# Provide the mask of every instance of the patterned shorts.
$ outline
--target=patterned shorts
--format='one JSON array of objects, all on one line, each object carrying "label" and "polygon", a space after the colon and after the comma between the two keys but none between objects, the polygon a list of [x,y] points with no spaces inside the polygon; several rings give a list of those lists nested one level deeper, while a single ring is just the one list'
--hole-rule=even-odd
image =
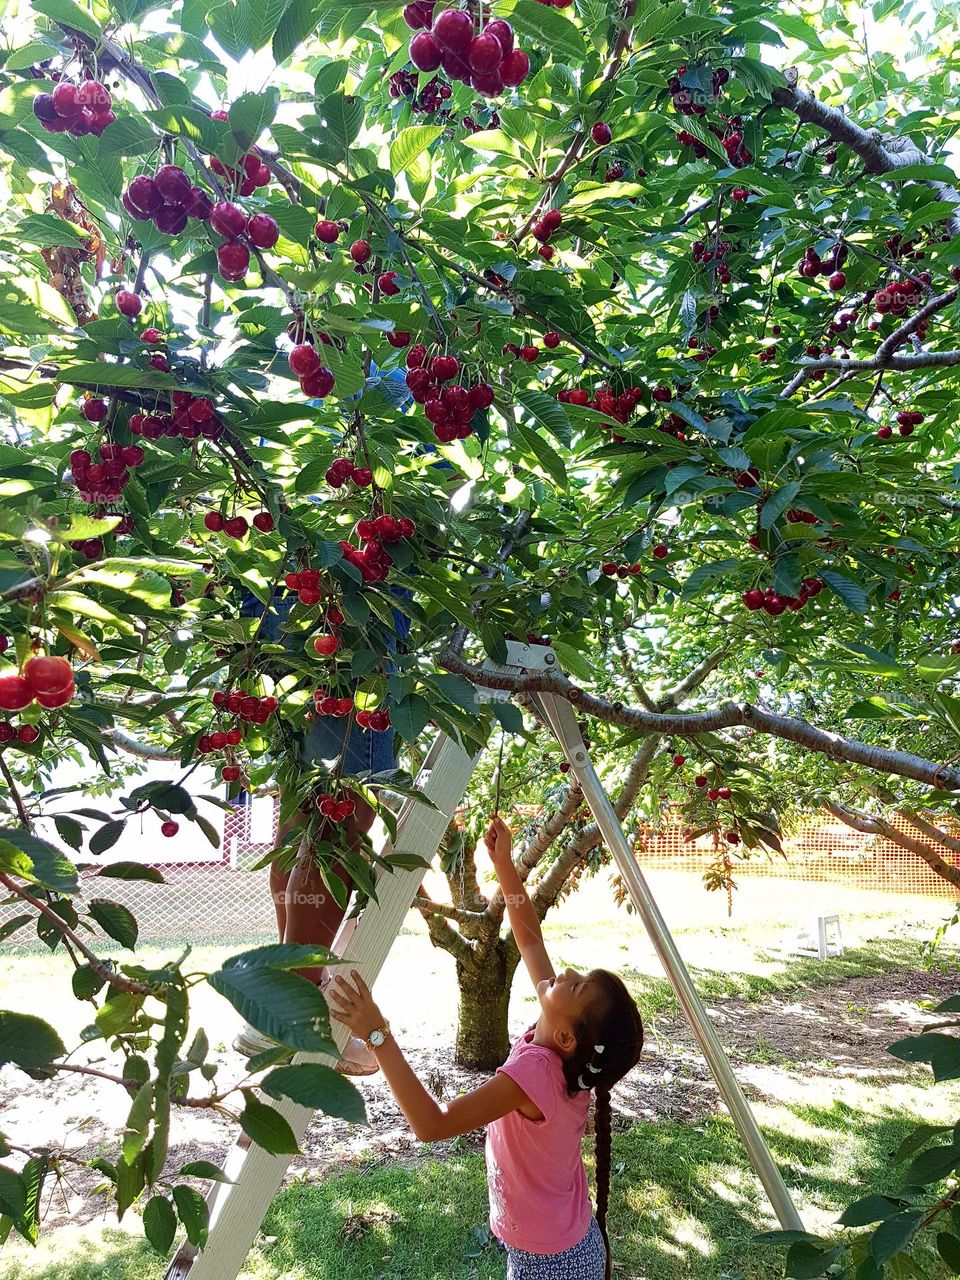
[{"label": "patterned shorts", "polygon": [[597,1219],[592,1217],[588,1230],[583,1240],[571,1248],[555,1254],[536,1254],[510,1247],[506,1249],[508,1260],[507,1280],[605,1280],[606,1247]]}]

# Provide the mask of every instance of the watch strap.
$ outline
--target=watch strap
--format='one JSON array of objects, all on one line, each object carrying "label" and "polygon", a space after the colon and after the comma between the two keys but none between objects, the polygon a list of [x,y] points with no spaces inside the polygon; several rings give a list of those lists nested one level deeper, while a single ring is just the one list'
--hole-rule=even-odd
[{"label": "watch strap", "polygon": [[[386,1019],[382,1026],[374,1029],[374,1031],[379,1031],[383,1033],[384,1041],[390,1032],[390,1024]],[[372,1044],[369,1036],[363,1040],[369,1050],[373,1051],[377,1046]],[[374,1034],[372,1031],[371,1036]]]}]

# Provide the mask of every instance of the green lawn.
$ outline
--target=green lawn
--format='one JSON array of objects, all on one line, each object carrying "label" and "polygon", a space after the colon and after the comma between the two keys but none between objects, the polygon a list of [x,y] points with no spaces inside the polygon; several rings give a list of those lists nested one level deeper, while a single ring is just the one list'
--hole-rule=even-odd
[{"label": "green lawn", "polygon": [[[426,1158],[406,1163],[361,1162],[350,1173],[320,1182],[307,1174],[288,1185],[269,1211],[243,1276],[252,1280],[504,1280],[506,1258],[486,1237],[487,1203],[483,1159],[463,1142],[444,1160]],[[780,1274],[780,1255],[753,1242],[755,1232],[776,1226],[735,1130],[723,1114],[695,1124],[637,1123],[614,1132],[610,1232],[619,1280],[772,1280]],[[844,1204],[870,1190],[892,1190],[887,1155],[919,1120],[940,1124],[955,1119],[955,1101],[946,1090],[933,1090],[922,1069],[899,1077],[836,1071],[831,1063],[796,1065],[760,1044],[750,1057],[753,1108],[809,1228],[826,1229]],[[777,925],[744,922],[679,929],[681,949],[691,957],[699,988],[707,1004],[734,996],[760,1002],[776,995],[802,1002],[804,990],[828,991],[844,979],[919,967],[918,945],[945,911],[938,903],[918,930],[909,910],[863,913],[847,931],[854,944],[843,958],[822,962],[785,955],[775,948]],[[52,1233],[34,1251],[12,1241],[0,1256],[0,1280],[161,1280],[165,1264],[144,1245],[135,1212],[121,1226],[103,1221]],[[618,914],[614,933],[608,921],[580,921],[574,931],[548,922],[544,934],[556,964],[583,963],[584,957],[619,968],[652,1025],[676,1008],[669,985],[625,950],[637,951],[639,922]],[[24,998],[22,980],[29,965],[33,1006],[52,998],[62,979],[53,956],[7,956],[0,964],[5,1003]],[[399,940],[398,982],[414,960],[431,960],[450,986],[447,957],[435,957],[423,937],[410,935]],[[193,955],[198,970],[214,965],[233,948],[199,948]],[[938,956],[938,967],[956,968],[952,948]],[[527,1012],[533,1007],[526,991],[514,995]],[[655,1062],[656,1044],[652,1034],[647,1048]],[[850,1012],[839,991],[837,1010]],[[591,1179],[593,1153],[585,1152]]]}]

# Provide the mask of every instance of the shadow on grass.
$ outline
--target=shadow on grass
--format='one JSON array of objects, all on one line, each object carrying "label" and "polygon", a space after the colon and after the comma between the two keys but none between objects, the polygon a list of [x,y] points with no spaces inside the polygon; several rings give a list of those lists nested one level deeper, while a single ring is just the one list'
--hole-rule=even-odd
[{"label": "shadow on grass", "polygon": [[[288,1187],[273,1203],[242,1275],[261,1280],[505,1280],[506,1256],[485,1235],[488,1209],[483,1158],[472,1153],[441,1162],[426,1160],[406,1165],[359,1165],[355,1171],[321,1183],[303,1179]],[[609,1229],[618,1277],[625,1280],[770,1280],[782,1274],[782,1253],[754,1243],[754,1233],[776,1225],[732,1123],[719,1115],[698,1126],[640,1124],[614,1135]],[[833,1105],[783,1107],[784,1121],[795,1133],[767,1129],[766,1137],[804,1216],[812,1215],[823,1225],[834,1220],[843,1206],[869,1190],[892,1190],[897,1182],[888,1157],[917,1118],[883,1109],[869,1117],[837,1102]],[[0,1268],[5,1280],[160,1280],[164,1264],[121,1233],[102,1231],[95,1242],[79,1241],[76,1249],[62,1232],[56,1258],[21,1259]]]}]

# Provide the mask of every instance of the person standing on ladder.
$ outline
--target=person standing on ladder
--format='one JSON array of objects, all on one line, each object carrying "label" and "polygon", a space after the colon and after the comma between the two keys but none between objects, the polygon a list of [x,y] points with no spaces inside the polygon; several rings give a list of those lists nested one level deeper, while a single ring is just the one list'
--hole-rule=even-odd
[{"label": "person standing on ladder", "polygon": [[[611,1258],[606,1223],[609,1188],[611,1129],[610,1089],[639,1062],[643,1045],[642,1015],[619,976],[600,968],[585,974],[569,968],[556,975],[544,945],[539,921],[513,863],[511,831],[499,816],[493,818],[484,838],[506,902],[514,937],[540,1000],[540,1018],[516,1039],[507,1060],[486,1084],[441,1106],[419,1080],[402,1053],[360,973],[351,970],[352,983],[342,976],[335,977],[326,994],[332,1016],[368,1044],[416,1138],[428,1143],[487,1127],[486,1156],[491,1230],[508,1255],[508,1280],[611,1280]],[[581,1150],[592,1090],[595,1094],[597,1206],[594,1215]]]}]

